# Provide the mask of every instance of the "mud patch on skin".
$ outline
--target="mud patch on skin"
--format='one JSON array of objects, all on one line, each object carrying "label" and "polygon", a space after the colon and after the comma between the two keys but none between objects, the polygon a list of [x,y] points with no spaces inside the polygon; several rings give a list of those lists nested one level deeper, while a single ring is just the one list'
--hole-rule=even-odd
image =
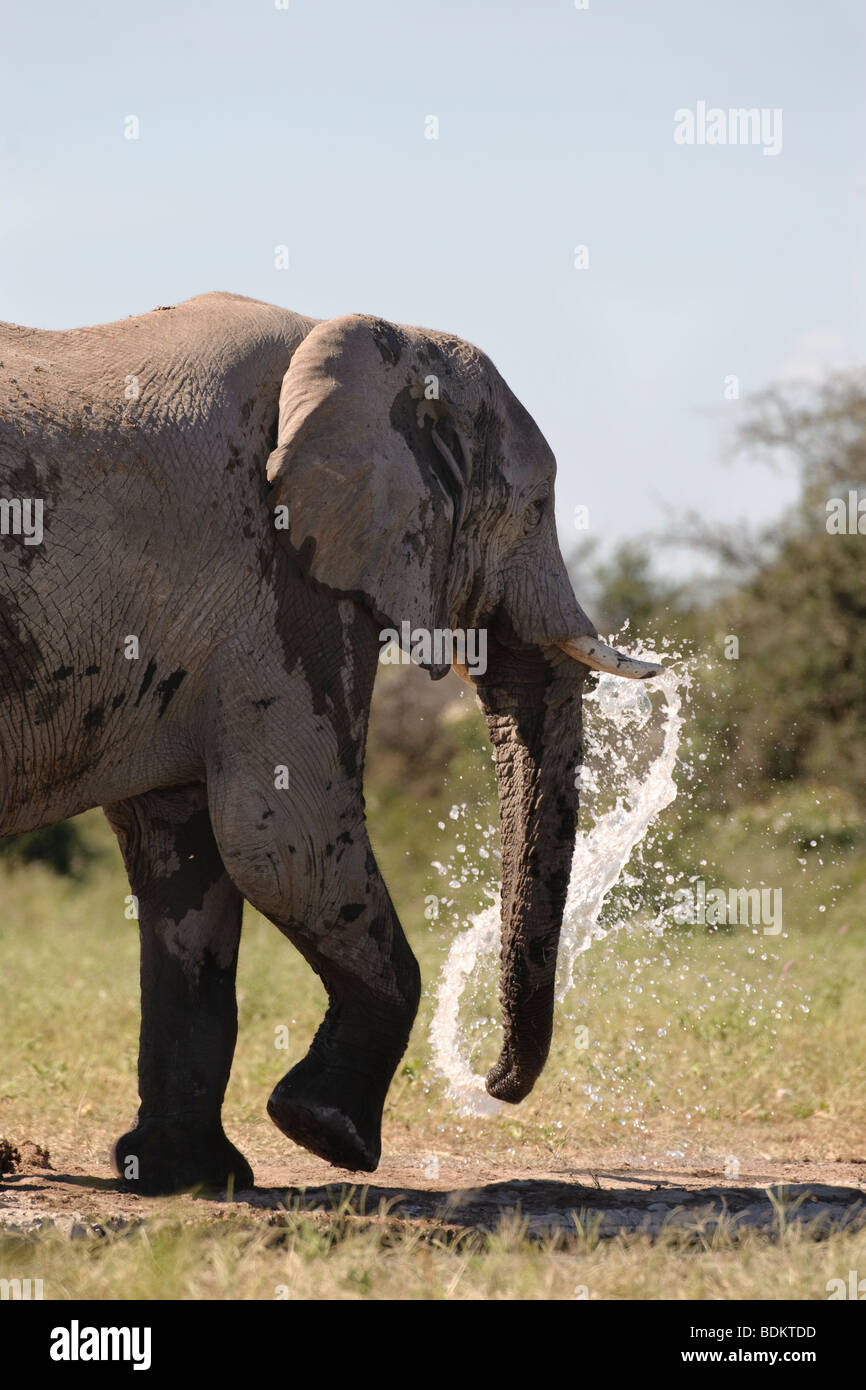
[{"label": "mud patch on skin", "polygon": [[26,706],[30,723],[35,727],[49,723],[57,712],[70,698],[74,687],[64,679],[47,685],[43,679],[37,680],[33,674],[42,671],[43,653],[35,637],[22,623],[22,615],[15,602],[13,592],[8,598],[0,593],[0,701],[23,702]]},{"label": "mud patch on skin", "polygon": [[[201,911],[208,891],[226,872],[214,838],[204,788],[199,792],[202,804],[196,809],[191,809],[185,819],[175,820],[151,812],[153,832],[166,833],[176,868],[159,865],[159,883],[148,885],[157,889],[150,904],[151,911],[179,925],[190,910]],[[142,838],[141,813],[133,799],[103,808],[117,836],[128,874],[132,877],[138,877]]]},{"label": "mud patch on skin", "polygon": [[[363,753],[363,738],[359,738],[358,723],[370,700],[363,692],[368,681],[371,689],[379,650],[375,620],[361,605],[354,608],[345,627],[340,606],[343,597],[305,574],[304,552],[296,553],[285,538],[272,540],[259,552],[263,575],[272,583],[281,611],[292,615],[291,627],[281,622],[278,629],[287,673],[300,661],[311,696],[314,713],[328,718],[337,736],[341,766],[349,778],[358,774]],[[345,677],[347,671],[351,674],[348,692]],[[335,654],[325,662],[321,653]]]},{"label": "mud patch on skin", "polygon": [[343,905],[339,912],[339,917],[341,921],[349,923],[357,919],[365,909],[365,903],[349,903]]},{"label": "mud patch on skin", "polygon": [[38,643],[31,632],[21,627],[19,620],[21,615],[12,597],[7,598],[0,592],[0,649],[3,657],[0,661],[0,698],[7,694],[16,694],[33,688],[35,683],[30,675],[31,671],[40,670],[43,657]]},{"label": "mud patch on skin", "polygon": [[383,363],[388,366],[397,366],[405,346],[405,338],[391,323],[380,319],[375,319],[370,322],[370,332],[382,358]]},{"label": "mud patch on skin", "polygon": [[160,718],[164,715],[176,692],[187,674],[186,669],[178,668],[156,686],[155,694],[160,698],[160,703],[157,717]]},{"label": "mud patch on skin", "polygon": [[94,732],[101,727],[104,717],[104,706],[100,705],[89,710],[85,715],[82,722],[82,728],[85,733],[89,734]]},{"label": "mud patch on skin", "polygon": [[[421,560],[432,550],[431,565],[434,574],[447,576],[450,556],[454,547],[460,499],[458,484],[445,465],[433,440],[430,427],[418,424],[418,402],[410,386],[406,386],[394,396],[389,415],[390,426],[403,438],[423,485],[423,500],[418,511],[419,530],[405,532],[401,539],[401,549],[406,556]],[[448,626],[443,613],[442,622],[436,621],[435,626]],[[447,429],[443,423],[440,429]]]},{"label": "mud patch on skin", "polygon": [[[207,806],[191,814],[188,820],[175,827],[174,849],[181,868],[166,875],[162,882],[162,907],[166,915],[178,925],[190,910],[201,910],[208,890],[226,872],[213,835]],[[192,864],[196,867],[194,875],[189,871]]]},{"label": "mud patch on skin", "polygon": [[135,707],[137,708],[153,681],[157,668],[155,660],[151,660],[146,668],[139,691],[138,695],[135,701]]}]

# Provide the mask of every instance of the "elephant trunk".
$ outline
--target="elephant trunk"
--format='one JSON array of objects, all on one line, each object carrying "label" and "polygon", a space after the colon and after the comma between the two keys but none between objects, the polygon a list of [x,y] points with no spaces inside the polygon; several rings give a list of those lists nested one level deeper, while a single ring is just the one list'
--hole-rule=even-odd
[{"label": "elephant trunk", "polygon": [[584,670],[555,649],[503,649],[497,642],[495,657],[477,686],[494,750],[500,805],[502,861],[501,921],[502,927],[500,996],[503,1010],[504,1038],[501,1056],[486,1078],[487,1091],[497,1099],[517,1103],[530,1092],[546,1061],[551,1040],[557,951],[575,841],[577,804],[576,771],[582,760],[581,694]]}]

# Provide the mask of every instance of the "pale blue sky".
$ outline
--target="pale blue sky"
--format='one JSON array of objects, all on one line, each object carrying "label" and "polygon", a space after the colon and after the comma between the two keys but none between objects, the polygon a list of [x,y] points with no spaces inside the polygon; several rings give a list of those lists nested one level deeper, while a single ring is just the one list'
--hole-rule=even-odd
[{"label": "pale blue sky", "polygon": [[[864,275],[866,6],[859,0],[734,0],[713,4],[684,0],[594,0],[581,12],[571,0],[417,3],[413,0],[290,0],[286,11],[265,0],[154,0],[134,5],[49,2],[6,11],[0,65],[0,318],[48,328],[124,317],[210,289],[231,289],[322,317],[357,310],[456,332],[487,349],[541,426],[557,454],[560,529],[565,550],[574,542],[573,507],[589,506],[590,534],[616,540],[651,532],[664,520],[662,502],[712,518],[766,520],[792,493],[778,477],[720,465],[721,444],[740,407],[723,399],[725,375],[737,374],[743,394],[783,375],[866,358]],[[784,146],[776,158],[755,147],[682,147],[673,143],[674,111],[704,101],[710,106],[782,108]],[[274,269],[274,246],[289,245],[290,269]],[[124,117],[140,118],[140,140],[124,140]],[[589,246],[589,270],[572,267],[576,244]],[[439,117],[439,140],[424,139],[426,116]]]}]

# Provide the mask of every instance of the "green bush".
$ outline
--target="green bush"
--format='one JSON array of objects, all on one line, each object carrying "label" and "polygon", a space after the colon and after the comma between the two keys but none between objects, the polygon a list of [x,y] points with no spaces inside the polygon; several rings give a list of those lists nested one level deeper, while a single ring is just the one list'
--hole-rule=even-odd
[{"label": "green bush", "polygon": [[41,862],[46,864],[58,874],[79,877],[83,876],[89,864],[96,856],[75,822],[67,821],[18,836],[0,837],[0,855],[7,861],[23,863]]}]

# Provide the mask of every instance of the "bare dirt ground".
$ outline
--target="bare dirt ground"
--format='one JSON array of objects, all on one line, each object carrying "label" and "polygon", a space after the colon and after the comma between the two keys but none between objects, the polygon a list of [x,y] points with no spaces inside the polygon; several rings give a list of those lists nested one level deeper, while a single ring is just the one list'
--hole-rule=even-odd
[{"label": "bare dirt ground", "polygon": [[623,1231],[654,1233],[671,1226],[687,1228],[731,1217],[737,1226],[770,1227],[778,1218],[780,1200],[784,1203],[787,1219],[816,1225],[821,1231],[866,1223],[866,1162],[775,1163],[727,1178],[718,1170],[595,1165],[587,1168],[536,1165],[530,1168],[445,1154],[438,1156],[438,1175],[428,1178],[429,1158],[403,1154],[384,1159],[373,1181],[364,1182],[365,1175],[342,1172],[300,1152],[283,1164],[258,1166],[256,1188],[234,1194],[233,1202],[221,1197],[148,1198],[122,1190],[108,1167],[90,1164],[86,1170],[67,1164],[58,1169],[41,1166],[43,1155],[22,1148],[21,1168],[0,1180],[0,1229],[23,1234],[51,1228],[82,1237],[124,1230],[156,1217],[184,1220],[244,1215],[266,1226],[280,1226],[293,1210],[327,1213],[351,1193],[351,1210],[360,1217],[382,1218],[453,1230],[492,1230],[508,1214],[519,1214],[532,1237],[575,1231],[575,1220],[607,1237]]}]

